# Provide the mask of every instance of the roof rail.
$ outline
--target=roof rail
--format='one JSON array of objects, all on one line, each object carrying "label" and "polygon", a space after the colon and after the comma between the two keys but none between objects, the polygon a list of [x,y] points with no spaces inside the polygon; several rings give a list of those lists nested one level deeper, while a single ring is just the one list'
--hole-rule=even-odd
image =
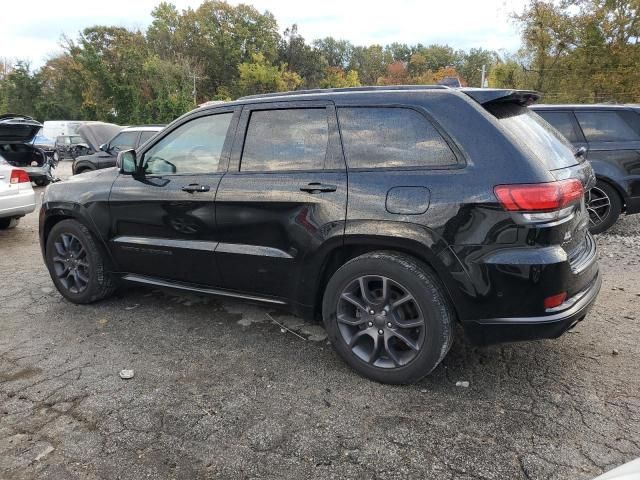
[{"label": "roof rail", "polygon": [[264,98],[281,97],[311,94],[334,93],[357,92],[379,91],[398,90],[440,90],[449,89],[449,87],[442,85],[391,85],[389,86],[373,86],[353,87],[318,89],[299,90],[295,91],[279,92],[251,95],[241,97],[237,100]]}]

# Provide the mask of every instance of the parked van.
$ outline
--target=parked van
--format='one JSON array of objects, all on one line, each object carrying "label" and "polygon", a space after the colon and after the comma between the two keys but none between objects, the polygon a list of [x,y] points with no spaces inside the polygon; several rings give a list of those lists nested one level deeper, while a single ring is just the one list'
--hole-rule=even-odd
[{"label": "parked van", "polygon": [[77,134],[77,129],[85,123],[87,123],[83,121],[54,121],[45,121],[43,125],[43,136],[52,139],[54,139],[60,136],[66,136],[73,135]]}]

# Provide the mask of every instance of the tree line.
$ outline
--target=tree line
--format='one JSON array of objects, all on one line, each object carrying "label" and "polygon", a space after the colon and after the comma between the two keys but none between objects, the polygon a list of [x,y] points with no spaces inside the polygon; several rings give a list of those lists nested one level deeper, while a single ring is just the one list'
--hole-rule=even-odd
[{"label": "tree line", "polygon": [[84,29],[76,38],[62,37],[62,52],[34,71],[26,61],[0,62],[0,111],[27,114],[39,119],[77,119],[113,121],[121,124],[166,123],[202,102],[209,100],[227,100],[250,94],[310,88],[323,88],[368,85],[433,84],[447,77],[458,77],[463,85],[480,86],[482,66],[486,66],[488,86],[533,89],[542,92],[547,102],[640,102],[640,0],[530,0],[523,12],[512,15],[522,34],[522,49],[507,55],[481,48],[456,50],[447,45],[404,44],[357,46],[346,40],[330,37],[308,41],[299,34],[295,24],[281,33],[274,15],[243,4],[233,6],[220,0],[206,0],[198,8],[179,11],[172,3],[161,3],[152,11],[152,22],[145,31],[98,25]]}]

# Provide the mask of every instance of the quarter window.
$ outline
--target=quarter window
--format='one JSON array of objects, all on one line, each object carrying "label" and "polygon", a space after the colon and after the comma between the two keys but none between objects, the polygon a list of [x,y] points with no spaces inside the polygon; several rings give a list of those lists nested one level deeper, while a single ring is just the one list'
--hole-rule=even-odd
[{"label": "quarter window", "polygon": [[586,138],[589,142],[608,142],[631,141],[640,141],[640,118],[636,113],[629,111],[602,111],[582,112],[576,111],[576,116]]},{"label": "quarter window", "polygon": [[430,167],[450,166],[457,163],[455,155],[435,127],[422,115],[414,110],[406,108],[378,107],[347,107],[338,109],[338,114],[344,149],[349,167],[354,168]]},{"label": "quarter window", "polygon": [[143,163],[145,172],[149,174],[174,174],[209,173],[217,171],[224,144],[233,113],[232,112],[196,118],[182,125],[170,133],[145,153]]},{"label": "quarter window", "polygon": [[242,171],[315,170],[324,168],[329,135],[327,112],[325,108],[261,110],[252,111],[249,122],[240,167]]}]

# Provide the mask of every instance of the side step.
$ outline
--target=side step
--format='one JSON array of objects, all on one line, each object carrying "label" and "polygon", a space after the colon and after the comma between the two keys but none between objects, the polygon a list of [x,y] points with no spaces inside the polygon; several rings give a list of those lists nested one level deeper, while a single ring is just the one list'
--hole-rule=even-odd
[{"label": "side step", "polygon": [[199,293],[237,298],[247,300],[273,304],[286,305],[287,302],[271,298],[239,293],[216,289],[191,286],[179,283],[174,283],[160,279],[134,274],[127,274],[121,278],[127,281],[148,285],[166,288],[177,289]]}]

